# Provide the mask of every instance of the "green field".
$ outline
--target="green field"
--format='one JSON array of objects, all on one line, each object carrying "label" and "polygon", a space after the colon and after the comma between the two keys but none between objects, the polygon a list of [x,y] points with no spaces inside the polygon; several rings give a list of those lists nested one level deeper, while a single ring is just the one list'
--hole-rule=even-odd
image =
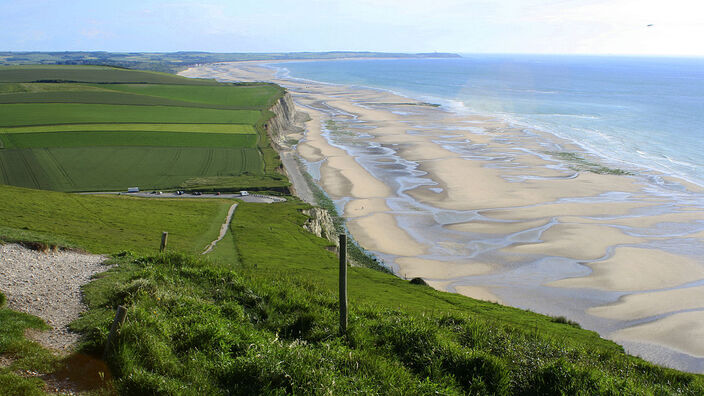
[{"label": "green field", "polygon": [[280,161],[270,147],[262,126],[271,115],[268,109],[284,92],[280,87],[270,84],[228,84],[207,80],[195,80],[159,73],[135,71],[105,67],[71,66],[33,66],[24,68],[0,67],[0,84],[0,183],[61,191],[93,191],[124,190],[128,187],[163,189],[189,188],[220,189],[283,189],[289,184],[279,173]]},{"label": "green field", "polygon": [[0,240],[36,240],[55,245],[79,247],[95,253],[113,254],[125,250],[146,254],[158,250],[161,231],[169,231],[169,248],[186,253],[199,253],[215,238],[232,202],[228,200],[193,199],[189,200],[157,199],[143,199],[112,195],[80,195],[20,188],[0,185]]},{"label": "green field", "polygon": [[248,134],[257,135],[255,128],[251,125],[237,124],[177,124],[173,123],[165,124],[159,124],[139,123],[135,124],[113,123],[108,124],[69,124],[55,125],[0,128],[0,133],[26,133],[47,132],[100,131],[152,131],[175,132],[196,132],[217,133],[240,134]]},{"label": "green field", "polygon": [[155,105],[225,109],[248,109],[259,110],[270,107],[277,96],[281,91],[279,87],[268,85],[238,85],[234,90],[232,86],[206,86],[184,85],[148,84],[103,84],[97,85],[65,84],[67,89],[62,90],[61,84],[38,83],[34,84],[20,83],[22,84],[0,84],[0,103],[91,103],[110,104]]},{"label": "green field", "polygon": [[138,71],[105,66],[31,65],[7,66],[0,68],[0,82],[8,82],[12,83],[23,82],[75,82],[98,83],[110,82],[118,83],[176,84],[195,85],[218,85],[214,80],[190,79],[171,74],[145,71]]},{"label": "green field", "polygon": [[231,106],[238,108],[253,108],[258,109],[271,107],[273,100],[280,92],[280,88],[274,85],[254,86],[241,86],[236,90],[223,86],[198,86],[160,85],[126,84],[103,85],[104,88],[136,94],[152,96],[174,100],[207,104]]},{"label": "green field", "polygon": [[256,148],[257,134],[217,133],[160,132],[145,130],[147,131],[102,131],[97,133],[93,131],[67,132],[52,132],[5,134],[0,134],[0,140],[5,148],[33,148],[112,146],[199,147],[206,147],[225,148],[229,147]]},{"label": "green field", "polygon": [[259,152],[256,148],[238,147],[195,147],[83,146],[22,149],[4,149],[0,151],[0,166],[2,170],[0,182],[23,187],[63,191],[121,191],[130,186],[137,186],[143,189],[159,189],[165,186],[176,187],[191,179],[202,177],[220,177],[244,175],[260,176],[264,174]]},{"label": "green field", "polygon": [[0,105],[0,126],[16,126],[91,123],[140,123],[193,123],[254,124],[261,119],[261,112],[253,110],[228,110],[166,106],[144,106],[122,105],[87,104],[43,103],[35,104],[6,104]]}]

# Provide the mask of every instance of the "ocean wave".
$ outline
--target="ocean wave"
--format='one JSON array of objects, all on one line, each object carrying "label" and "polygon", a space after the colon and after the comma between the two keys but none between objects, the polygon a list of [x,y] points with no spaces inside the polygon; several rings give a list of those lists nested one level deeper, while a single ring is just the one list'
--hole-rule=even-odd
[{"label": "ocean wave", "polygon": [[[550,134],[573,143],[586,153],[616,166],[664,173],[704,187],[704,180],[697,172],[700,165],[667,155],[658,157],[648,153],[641,148],[634,148],[638,141],[629,142],[624,135],[629,131],[622,131],[621,135],[594,128],[583,128],[564,124],[559,121],[550,122],[550,119],[568,119],[592,121],[604,120],[603,116],[583,113],[554,113],[532,114],[492,111],[475,107],[458,98],[451,98],[393,89],[357,84],[343,84],[306,79],[293,76],[288,68],[271,63],[265,65],[277,70],[277,77],[288,80],[321,83],[336,86],[350,86],[387,92],[414,100],[438,104],[441,110],[460,115],[474,115],[489,116],[512,127],[527,128]],[[537,93],[560,93],[555,91],[533,90]]]}]

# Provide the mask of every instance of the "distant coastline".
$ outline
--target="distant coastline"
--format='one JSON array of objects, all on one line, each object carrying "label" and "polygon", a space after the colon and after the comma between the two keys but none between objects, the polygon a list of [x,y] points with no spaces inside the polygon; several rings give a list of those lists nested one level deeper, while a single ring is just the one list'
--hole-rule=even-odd
[{"label": "distant coastline", "polygon": [[160,53],[148,52],[116,52],[94,51],[43,52],[39,51],[7,52],[0,52],[0,66],[6,66],[36,64],[93,65],[104,65],[129,68],[134,69],[176,73],[195,65],[222,62],[249,61],[313,60],[379,58],[405,59],[416,58],[461,58],[460,54],[439,52],[427,53],[406,53],[355,51],[302,52],[242,53],[217,53],[193,51],[169,52]]}]

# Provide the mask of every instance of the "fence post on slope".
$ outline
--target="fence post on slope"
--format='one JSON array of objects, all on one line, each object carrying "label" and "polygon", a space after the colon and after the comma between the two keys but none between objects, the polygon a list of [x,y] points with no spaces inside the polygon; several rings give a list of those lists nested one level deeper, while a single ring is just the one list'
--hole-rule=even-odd
[{"label": "fence post on slope", "polygon": [[168,232],[164,231],[162,234],[160,246],[160,252],[164,252],[165,251],[167,246]]},{"label": "fence post on slope", "polygon": [[347,330],[348,318],[347,289],[347,238],[346,234],[339,234],[339,292],[340,314],[340,331],[341,335],[346,335]]},{"label": "fence post on slope", "polygon": [[124,322],[126,318],[127,313],[127,309],[121,305],[118,306],[116,314],[109,333],[105,347],[104,354],[104,358],[107,358],[109,352],[116,336]]}]

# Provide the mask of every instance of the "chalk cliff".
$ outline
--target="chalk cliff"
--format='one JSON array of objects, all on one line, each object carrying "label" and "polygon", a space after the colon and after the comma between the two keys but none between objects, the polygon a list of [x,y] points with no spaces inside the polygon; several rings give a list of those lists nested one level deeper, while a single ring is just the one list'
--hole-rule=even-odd
[{"label": "chalk cliff", "polygon": [[294,125],[296,114],[295,106],[289,93],[285,93],[281,98],[277,100],[270,110],[275,115],[264,124],[270,137],[270,138],[275,145],[280,146],[285,142],[286,136],[289,133],[300,131],[298,127]]}]

